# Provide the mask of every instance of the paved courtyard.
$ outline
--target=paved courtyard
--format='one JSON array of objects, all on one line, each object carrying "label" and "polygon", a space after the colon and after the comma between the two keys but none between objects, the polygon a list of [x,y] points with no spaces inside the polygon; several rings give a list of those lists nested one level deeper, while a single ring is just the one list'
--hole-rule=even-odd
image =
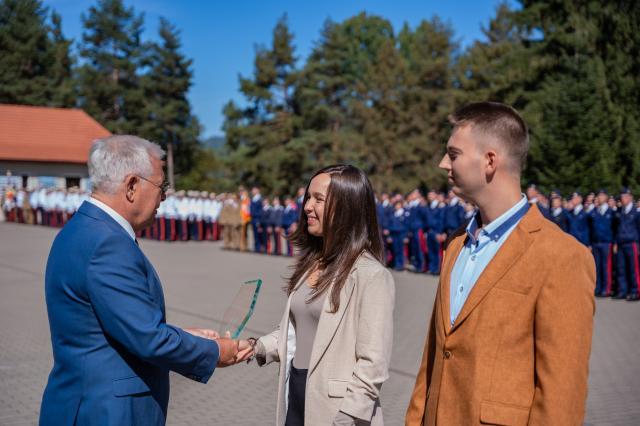
[{"label": "paved courtyard", "polygon": [[[0,223],[0,425],[37,425],[40,400],[52,362],[51,349],[43,290],[43,274],[49,248],[57,230],[23,225]],[[156,268],[163,284],[169,322],[184,327],[218,327],[222,314],[243,281],[261,277],[264,283],[255,313],[248,326],[247,335],[258,336],[271,331],[278,322],[285,304],[285,297],[282,291],[283,277],[289,274],[290,259],[224,251],[219,243],[168,243],[141,241],[142,248]],[[640,303],[598,299],[591,363],[586,425],[640,425]],[[259,368],[252,364],[217,370],[210,382],[204,386],[172,373],[168,425],[246,425],[273,424],[277,366]],[[383,386],[382,399],[386,425],[401,425],[419,363],[437,282],[434,277],[394,272],[396,287],[395,334],[390,380]]]}]

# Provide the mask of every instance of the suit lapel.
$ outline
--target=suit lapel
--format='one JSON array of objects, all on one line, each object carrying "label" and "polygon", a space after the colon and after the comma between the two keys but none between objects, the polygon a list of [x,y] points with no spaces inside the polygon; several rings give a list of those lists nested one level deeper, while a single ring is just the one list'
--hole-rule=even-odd
[{"label": "suit lapel", "polygon": [[439,293],[443,327],[446,335],[450,332],[450,280],[453,267],[464,245],[464,242],[466,238],[466,233],[465,233],[451,241],[444,256],[444,263],[441,271],[440,286],[440,293]]},{"label": "suit lapel", "polygon": [[147,276],[149,283],[151,293],[156,299],[160,306],[163,313],[163,318],[165,315],[165,303],[163,291],[160,280],[155,269],[144,253],[140,250],[145,262],[147,269]]},{"label": "suit lapel", "polygon": [[329,345],[334,336],[341,321],[348,307],[355,285],[355,281],[353,275],[355,268],[351,272],[340,293],[340,305],[338,310],[335,314],[329,312],[331,308],[330,301],[330,297],[333,286],[329,287],[323,306],[323,310],[320,317],[312,350],[309,366],[309,370],[308,375],[312,374]]},{"label": "suit lapel", "polygon": [[530,233],[539,229],[539,222],[542,217],[538,209],[530,209],[489,263],[480,276],[470,293],[466,301],[451,330],[451,332],[458,328],[487,294],[499,281],[518,261],[526,251],[533,241],[533,238]]}]

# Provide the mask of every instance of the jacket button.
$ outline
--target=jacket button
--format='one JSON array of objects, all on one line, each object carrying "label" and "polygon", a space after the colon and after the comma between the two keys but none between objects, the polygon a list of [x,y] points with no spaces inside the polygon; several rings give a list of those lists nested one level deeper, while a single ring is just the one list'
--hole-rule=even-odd
[{"label": "jacket button", "polygon": [[444,358],[446,359],[450,359],[452,355],[453,354],[449,351],[448,350],[444,351]]}]

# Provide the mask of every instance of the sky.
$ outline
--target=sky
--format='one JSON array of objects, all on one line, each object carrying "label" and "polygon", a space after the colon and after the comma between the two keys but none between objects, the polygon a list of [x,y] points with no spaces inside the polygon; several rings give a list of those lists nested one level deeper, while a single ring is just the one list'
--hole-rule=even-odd
[{"label": "sky", "polygon": [[[156,39],[160,16],[169,19],[181,32],[183,46],[182,53],[193,60],[194,81],[189,96],[193,111],[203,125],[203,137],[224,135],[221,129],[224,118],[222,112],[223,106],[231,99],[242,105],[244,100],[239,91],[238,77],[252,75],[256,45],[271,45],[272,31],[278,19],[286,12],[300,66],[310,53],[326,20],[342,21],[363,11],[389,19],[397,33],[405,22],[413,29],[423,20],[436,15],[453,27],[455,35],[462,47],[472,44],[474,40],[483,39],[481,27],[486,26],[501,0],[392,0],[350,1],[346,0],[298,1],[271,0],[125,0],[125,4],[145,16],[144,40]],[[64,36],[77,42],[81,40],[82,30],[81,15],[98,2],[87,0],[44,0],[43,4],[61,13]]]}]

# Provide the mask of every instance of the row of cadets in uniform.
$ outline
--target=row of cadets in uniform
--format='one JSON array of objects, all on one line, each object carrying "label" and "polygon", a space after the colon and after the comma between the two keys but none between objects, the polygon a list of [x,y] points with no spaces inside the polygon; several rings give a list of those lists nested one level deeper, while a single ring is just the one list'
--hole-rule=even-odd
[{"label": "row of cadets in uniform", "polygon": [[3,207],[7,221],[30,224],[57,227],[62,227],[75,213],[84,200],[88,198],[89,194],[76,187],[72,187],[68,189],[48,188],[41,187],[31,190],[7,188],[4,190]]},{"label": "row of cadets in uniform", "polygon": [[615,233],[617,264],[617,291],[614,297],[620,299],[624,298],[635,301],[640,299],[639,295],[640,283],[639,249],[640,241],[640,212],[634,205],[633,200],[633,196],[628,188],[623,188],[620,195],[621,205],[615,215]]},{"label": "row of cadets in uniform", "polygon": [[[596,264],[597,276],[595,295],[599,297],[606,297],[611,296],[618,299],[638,300],[638,290],[640,286],[639,248],[640,240],[640,212],[633,202],[633,197],[629,188],[622,188],[620,195],[620,206],[615,205],[615,199],[602,190],[598,191],[596,205],[589,214],[590,224],[590,241]],[[615,283],[614,280],[614,262],[615,264]]]},{"label": "row of cadets in uniform", "polygon": [[427,272],[435,275],[439,274],[442,260],[442,246],[448,235],[460,227],[470,217],[465,209],[473,210],[473,206],[468,207],[450,191],[448,199],[442,194],[432,190],[427,193],[426,200],[418,190],[414,190],[407,196],[406,201],[399,193],[391,198],[386,194],[382,194],[377,206],[378,220],[387,244],[387,258],[388,264],[397,270],[404,270],[406,261],[410,262],[409,269],[415,272]]},{"label": "row of cadets in uniform", "polygon": [[222,208],[222,201],[213,193],[194,191],[186,192],[182,190],[176,192],[169,188],[165,199],[160,205],[156,214],[156,220],[153,226],[141,232],[139,236],[164,241],[203,241],[207,240],[214,241],[219,239],[218,217]]},{"label": "row of cadets in uniform", "polygon": [[268,198],[263,197],[259,188],[253,187],[251,191],[251,199],[249,211],[251,218],[251,226],[253,233],[254,252],[261,253],[293,255],[293,247],[288,238],[295,229],[302,206],[305,189],[300,187],[296,199],[290,198],[286,198],[284,207],[281,203],[279,197],[274,197],[272,206]]},{"label": "row of cadets in uniform", "polygon": [[603,189],[588,195],[585,201],[579,192],[572,193],[568,200],[564,201],[558,191],[553,191],[550,196],[551,204],[547,209],[539,204],[537,195],[529,202],[536,203],[546,217],[592,250],[596,267],[596,283],[595,296],[600,297],[610,297],[635,301],[639,299],[640,275],[640,260],[639,256],[640,238],[640,205],[635,205],[631,191],[627,188],[623,188],[620,193],[620,205]]},{"label": "row of cadets in uniform", "polygon": [[254,234],[254,239],[258,239],[260,252],[265,253],[279,255],[285,254],[289,256],[293,256],[293,248],[287,237],[290,236],[294,229],[299,217],[298,207],[292,198],[286,198],[284,207],[281,203],[279,197],[274,197],[271,203],[268,198],[262,197],[262,208],[257,228],[257,234]]}]

